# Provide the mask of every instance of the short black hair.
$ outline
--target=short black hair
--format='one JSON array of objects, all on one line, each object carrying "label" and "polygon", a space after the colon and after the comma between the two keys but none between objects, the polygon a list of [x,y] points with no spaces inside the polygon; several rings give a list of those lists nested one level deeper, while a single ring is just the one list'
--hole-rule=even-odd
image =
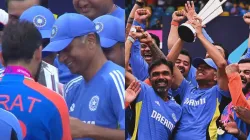
[{"label": "short black hair", "polygon": [[5,64],[7,64],[10,62],[15,62],[19,60],[23,60],[28,63],[30,62],[32,58],[34,53],[42,44],[42,38],[40,33],[36,27],[35,28],[34,24],[27,21],[20,21],[18,22],[9,22],[5,27],[3,31],[2,42],[2,53]]},{"label": "short black hair", "polygon": [[173,73],[173,68],[174,66],[172,62],[170,61],[168,61],[164,58],[160,58],[162,59],[157,59],[152,62],[149,67],[148,70],[149,76],[153,68],[156,68],[154,67],[159,66],[163,64],[164,65],[168,66],[171,72],[172,75]]},{"label": "short black hair", "polygon": [[[48,0],[39,0],[39,5],[44,7],[47,8],[48,8]],[[5,0],[5,4],[8,10],[8,5],[10,1],[26,1],[24,0]]]},{"label": "short black hair", "polygon": [[228,50],[220,43],[213,43],[214,46],[220,46],[224,51],[225,56],[225,60],[228,60],[229,54]]},{"label": "short black hair", "polygon": [[180,54],[188,56],[190,60],[190,66],[192,63],[192,58],[188,51],[189,50],[183,49],[182,49],[180,53]]},{"label": "short black hair", "polygon": [[148,33],[151,35],[152,39],[156,40],[155,41],[157,46],[160,47],[160,40],[158,36],[152,33]]},{"label": "short black hair", "polygon": [[246,59],[242,59],[237,63],[239,64],[246,63],[250,63],[250,58],[244,58]]}]

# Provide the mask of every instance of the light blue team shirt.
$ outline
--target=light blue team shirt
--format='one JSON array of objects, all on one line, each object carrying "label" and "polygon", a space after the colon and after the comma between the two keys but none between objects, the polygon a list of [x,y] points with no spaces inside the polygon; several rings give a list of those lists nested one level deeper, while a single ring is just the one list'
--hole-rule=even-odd
[{"label": "light blue team shirt", "polygon": [[[190,139],[197,140],[206,140],[206,136],[207,132],[206,132],[212,119],[217,117],[218,119],[219,115],[219,112],[215,110],[218,109],[220,101],[221,101],[222,95],[229,97],[230,97],[230,95],[228,91],[224,91],[220,89],[218,85],[216,85],[211,88],[204,89],[200,89],[193,85],[185,79],[184,78],[181,84],[178,89],[172,92],[173,96],[179,94],[182,102],[181,104],[182,108],[182,115],[175,137],[176,140]],[[209,135],[217,135],[217,132],[214,132]],[[216,128],[216,124],[211,124],[214,125]]]},{"label": "light blue team shirt", "polygon": [[[87,82],[81,77],[79,77],[70,82],[66,87],[66,102],[68,106],[70,115],[71,116],[79,119],[85,123],[91,124],[107,128],[114,129],[118,129],[125,130],[125,109],[124,105],[125,93],[125,69],[117,65],[110,61],[107,61],[91,80]],[[89,140],[89,137],[84,139],[78,139],[81,140]]]}]

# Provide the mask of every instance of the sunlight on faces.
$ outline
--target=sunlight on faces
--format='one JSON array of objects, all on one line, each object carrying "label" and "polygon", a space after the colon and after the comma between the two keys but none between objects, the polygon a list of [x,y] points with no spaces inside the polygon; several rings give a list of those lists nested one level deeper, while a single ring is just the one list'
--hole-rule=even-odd
[{"label": "sunlight on faces", "polygon": [[208,65],[204,63],[200,64],[197,68],[196,75],[196,80],[199,81],[217,81],[217,74],[216,70],[211,67]]},{"label": "sunlight on faces", "polygon": [[93,36],[95,36],[94,34],[90,34],[82,37],[78,37],[72,40],[72,41],[65,49],[60,52],[59,53],[59,61],[63,63],[70,69],[71,73],[76,74],[81,74],[81,72],[87,69],[94,55],[95,51],[93,48],[97,48],[92,46],[97,44],[93,40]]},{"label": "sunlight on faces", "polygon": [[163,94],[168,91],[168,90],[171,86],[173,78],[173,76],[170,69],[169,68],[169,67],[163,64],[162,64],[158,66],[155,66],[152,70],[150,74],[150,81],[152,85],[152,86],[157,93],[159,94]]},{"label": "sunlight on faces", "polygon": [[242,82],[242,86],[243,90],[245,88],[250,88],[250,63],[243,63],[239,64],[239,66],[240,74]]},{"label": "sunlight on faces", "polygon": [[98,17],[103,15],[107,14],[112,6],[108,1],[111,1],[109,0],[73,0],[73,5],[75,9],[78,13],[83,15],[93,20]]},{"label": "sunlight on faces", "polygon": [[152,53],[149,46],[147,44],[143,43],[141,43],[141,55],[148,64],[151,64],[152,62]]},{"label": "sunlight on faces", "polygon": [[[222,47],[218,46],[219,45],[214,45],[214,47],[216,47],[219,51],[223,58],[225,58],[225,53]],[[205,58],[211,58],[207,52]]]},{"label": "sunlight on faces", "polygon": [[184,77],[187,76],[190,69],[191,64],[190,66],[190,60],[188,56],[181,54],[180,54],[177,59],[175,63],[175,65],[180,71],[182,73]]}]

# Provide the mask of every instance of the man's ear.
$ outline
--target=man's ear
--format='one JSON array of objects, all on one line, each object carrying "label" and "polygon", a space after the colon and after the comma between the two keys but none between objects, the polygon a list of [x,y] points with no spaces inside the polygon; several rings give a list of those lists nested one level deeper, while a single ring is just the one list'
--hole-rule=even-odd
[{"label": "man's ear", "polygon": [[216,72],[214,72],[214,80],[217,81],[218,79],[218,73]]},{"label": "man's ear", "polygon": [[42,45],[37,49],[36,49],[33,55],[33,58],[36,58],[34,59],[40,62],[42,59]]}]

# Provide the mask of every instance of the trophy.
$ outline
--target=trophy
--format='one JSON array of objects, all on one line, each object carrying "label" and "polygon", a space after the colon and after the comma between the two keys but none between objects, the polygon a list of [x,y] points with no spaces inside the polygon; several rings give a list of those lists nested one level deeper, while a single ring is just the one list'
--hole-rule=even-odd
[{"label": "trophy", "polygon": [[[222,4],[223,4],[228,0],[209,0],[202,10],[199,12],[198,17],[200,17],[202,20],[202,26],[205,25],[212,20],[218,16],[222,13],[223,13]],[[196,32],[195,30],[191,25],[187,23],[183,23],[183,24],[179,26],[178,31],[179,35],[181,39],[187,42],[195,42],[196,38]]]},{"label": "trophy", "polygon": [[43,61],[42,60],[41,69],[39,75],[38,83],[39,83],[61,95],[64,97],[63,89],[60,88],[63,88],[62,84],[59,83],[59,79],[58,70],[57,68]]}]

